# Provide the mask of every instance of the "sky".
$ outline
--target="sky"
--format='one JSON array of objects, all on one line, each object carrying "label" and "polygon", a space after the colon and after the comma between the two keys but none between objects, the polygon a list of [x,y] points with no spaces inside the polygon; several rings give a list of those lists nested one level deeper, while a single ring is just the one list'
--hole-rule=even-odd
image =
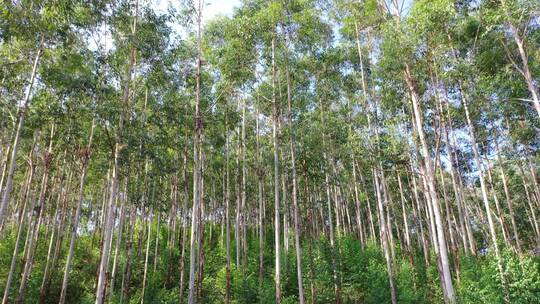
[{"label": "sky", "polygon": [[[205,6],[203,12],[203,22],[205,23],[217,15],[221,14],[229,16],[232,16],[233,10],[236,7],[240,6],[240,0],[205,0]],[[161,10],[165,10],[170,4],[174,6],[180,0],[154,0],[154,4]]]},{"label": "sky", "polygon": [[[225,15],[231,17],[235,7],[239,7],[241,3],[241,0],[204,0],[205,4],[203,12],[203,23],[207,22],[218,15]],[[149,0],[146,4],[151,6],[157,13],[166,13],[168,6],[177,7],[181,0]],[[112,45],[111,38],[104,27],[100,35],[102,35],[104,43],[101,47],[109,51]],[[91,50],[99,49],[98,42],[91,38],[88,42]],[[181,32],[182,28],[177,24],[171,23],[170,25],[174,31]],[[200,0],[193,0],[198,1]]]},{"label": "sky", "polygon": [[204,20],[208,20],[215,16],[219,14],[224,14],[228,16],[232,16],[233,11],[234,7],[240,6],[240,0],[207,0],[208,4],[205,8],[203,14],[209,17]]}]

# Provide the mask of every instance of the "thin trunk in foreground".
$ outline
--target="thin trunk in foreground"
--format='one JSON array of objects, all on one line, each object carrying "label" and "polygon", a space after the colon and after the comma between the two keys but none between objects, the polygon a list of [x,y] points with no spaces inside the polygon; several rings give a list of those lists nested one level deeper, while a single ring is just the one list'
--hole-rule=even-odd
[{"label": "thin trunk in foreground", "polygon": [[70,244],[65,266],[60,297],[59,304],[64,304],[66,299],[67,288],[75,244],[77,238],[77,234],[78,228],[80,221],[80,217],[84,195],[84,191],[88,165],[90,157],[93,138],[94,131],[95,127],[95,118],[92,123],[88,144],[86,150],[81,151],[81,175],[79,181],[79,186],[78,201],[76,209],[74,221],[71,232]]},{"label": "thin trunk in foreground", "polygon": [[275,299],[277,304],[281,304],[281,281],[280,238],[280,190],[279,163],[279,149],[277,132],[278,114],[276,95],[275,91],[276,89],[276,77],[275,54],[275,40],[272,38],[272,115],[272,132],[273,144],[274,166],[274,218],[275,252]]},{"label": "thin trunk in foreground", "polygon": [[[104,231],[103,245],[100,262],[98,270],[98,276],[96,292],[96,304],[101,304],[105,302],[105,290],[107,282],[107,276],[111,243],[114,219],[113,213],[118,190],[118,182],[120,154],[122,150],[125,146],[122,142],[122,135],[125,120],[129,119],[129,114],[131,83],[135,60],[136,51],[133,43],[129,50],[129,59],[126,74],[126,81],[123,92],[123,111],[119,118],[119,123],[115,139],[114,156],[108,202],[106,206],[106,216],[103,227]],[[131,33],[134,37],[137,28],[138,6],[138,0],[135,3]]]},{"label": "thin trunk in foreground", "polygon": [[201,37],[202,9],[204,5],[203,0],[198,0],[198,7],[196,11],[196,17],[198,29],[197,32],[197,51],[196,74],[195,125],[193,179],[193,201],[191,223],[190,250],[189,288],[188,303],[192,304],[196,303],[196,288],[195,284],[196,274],[196,270],[198,262],[196,258],[198,252],[200,217],[199,219],[202,196],[202,160],[201,153],[202,148],[203,122],[200,108],[201,80],[201,63],[202,59],[201,44]]},{"label": "thin trunk in foreground", "polygon": [[443,287],[445,302],[450,303],[455,303],[455,295],[451,277],[449,261],[445,236],[436,186],[435,183],[434,168],[427,144],[426,137],[423,129],[422,118],[422,113],[420,107],[415,83],[408,64],[405,64],[405,78],[411,97],[415,122],[420,142],[420,151],[424,160],[426,175],[426,180],[430,197],[435,220],[437,237],[436,239],[438,248],[441,267],[441,283]]},{"label": "thin trunk in foreground", "polygon": [[293,120],[292,109],[292,82],[289,67],[289,60],[288,55],[289,51],[288,38],[289,40],[288,32],[286,32],[285,39],[285,68],[287,84],[287,102],[288,106],[287,113],[287,119],[289,130],[289,145],[291,161],[292,188],[293,213],[296,257],[299,303],[304,304],[304,295],[302,271],[302,253],[300,241],[300,235],[301,231],[300,226],[300,219],[298,202],[297,187],[295,148],[295,133],[292,118]]},{"label": "thin trunk in foreground", "polygon": [[9,167],[0,203],[0,227],[2,224],[7,206],[10,200],[10,197],[13,185],[13,180],[15,172],[21,133],[27,112],[29,108],[33,87],[35,80],[39,63],[43,53],[44,42],[44,38],[42,35],[41,41],[35,56],[34,59],[31,75],[27,86],[24,100],[22,101],[22,105],[18,111],[17,125],[12,146],[11,147],[11,154]]}]

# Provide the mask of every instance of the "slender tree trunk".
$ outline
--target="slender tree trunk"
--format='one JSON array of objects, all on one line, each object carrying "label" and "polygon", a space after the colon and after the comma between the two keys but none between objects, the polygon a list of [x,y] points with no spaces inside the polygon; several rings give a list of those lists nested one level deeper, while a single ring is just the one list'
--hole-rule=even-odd
[{"label": "slender tree trunk", "polygon": [[285,166],[286,164],[286,157],[283,149],[281,154],[282,166],[281,182],[282,192],[281,190],[282,196],[281,198],[282,202],[282,221],[283,227],[282,231],[283,235],[283,267],[286,271],[288,270],[287,259],[289,252],[289,225],[288,221],[289,217],[289,210],[288,206],[287,195],[288,191],[287,190],[286,181],[288,178]]},{"label": "slender tree trunk", "polygon": [[119,144],[116,144],[115,158],[111,181],[110,197],[106,209],[107,215],[104,224],[104,234],[100,263],[98,269],[98,280],[96,292],[96,304],[101,304],[105,302],[106,287],[107,281],[107,276],[112,238],[114,218],[114,211],[118,185],[118,176],[117,174],[119,157],[120,151]]},{"label": "slender tree trunk", "polygon": [[[47,261],[40,289],[40,303],[44,303],[49,291],[50,283],[51,269],[56,269],[56,263],[59,252],[61,248],[66,217],[67,211],[67,194],[68,190],[66,190],[63,195],[59,201],[59,205],[57,209],[62,208],[58,213],[59,220],[53,219],[54,221],[53,225],[54,225],[51,235],[50,243],[47,257]],[[69,175],[66,188],[70,187],[72,174],[70,171]]]},{"label": "slender tree trunk", "polygon": [[272,123],[273,152],[274,156],[274,216],[275,262],[275,296],[276,304],[281,304],[281,277],[280,228],[280,194],[279,190],[280,186],[279,167],[279,149],[277,133],[278,133],[277,127],[278,119],[279,119],[278,114],[277,103],[275,91],[276,91],[276,75],[275,52],[275,41],[273,38],[271,43],[272,49]]},{"label": "slender tree trunk", "polygon": [[[329,172],[328,174],[329,169],[332,165],[330,163],[331,161],[327,155],[326,140],[324,132],[322,135],[323,157],[325,165],[326,163],[325,174],[326,204],[328,215],[327,220],[328,222],[330,245],[332,252],[332,271],[334,287],[335,301],[336,304],[341,304],[341,293],[340,284],[338,276],[336,256],[338,252],[336,248],[335,234],[334,229],[333,221],[331,183],[330,185]],[[325,124],[325,112],[324,107],[322,113],[322,117],[323,127]],[[321,214],[321,220],[325,221],[324,218]],[[337,210],[335,210],[336,214],[336,218],[338,217]],[[327,224],[322,224],[325,226]]]},{"label": "slender tree trunk", "polygon": [[360,179],[361,183],[362,189],[361,189],[364,194],[366,194],[366,200],[368,211],[369,226],[370,230],[371,239],[376,240],[375,228],[371,206],[371,202],[365,188],[366,186],[365,180],[361,170],[359,170]]},{"label": "slender tree trunk", "polygon": [[500,224],[503,237],[506,246],[510,247],[508,231],[505,219],[504,218],[504,214],[502,213],[498,197],[497,198],[496,192],[494,188],[494,182],[491,173],[490,167],[489,160],[486,160],[486,165],[487,169],[486,170],[488,178],[488,182],[490,186],[491,194],[492,198],[495,203],[496,211],[495,217],[499,223]]},{"label": "slender tree trunk", "polygon": [[27,217],[31,217],[32,208],[27,216],[26,206],[29,200],[32,201],[31,188],[33,178],[35,170],[35,165],[33,161],[33,153],[35,142],[33,143],[29,158],[29,171],[27,179],[24,188],[24,195],[22,199],[23,205],[20,209],[19,214],[19,222],[17,226],[17,235],[16,240],[14,246],[13,252],[5,288],[2,301],[2,304],[7,304],[9,299],[9,292],[15,271],[16,264],[18,257],[19,245],[23,231],[25,221]]},{"label": "slender tree trunk", "polygon": [[196,295],[196,288],[195,284],[197,263],[196,258],[198,248],[200,212],[202,197],[202,159],[201,155],[202,149],[203,122],[200,108],[201,80],[201,63],[202,59],[201,44],[201,28],[202,16],[203,0],[197,0],[198,8],[196,12],[196,17],[198,29],[197,34],[196,88],[195,111],[195,116],[196,120],[195,125],[194,152],[194,161],[193,194],[193,202],[191,224],[190,251],[189,287],[188,304],[194,304],[197,302]]},{"label": "slender tree trunk", "polygon": [[[205,232],[204,228],[205,222],[205,205],[203,200],[204,196],[204,179],[201,178],[201,188],[200,192],[201,202],[199,212],[199,226],[198,230],[199,232],[198,236],[197,255],[197,263],[198,261],[196,284],[196,292],[197,302],[201,302],[202,286],[203,279],[204,273],[204,242]],[[201,164],[204,163],[205,156],[203,148],[201,151]],[[201,168],[201,175],[202,177],[205,171]]]},{"label": "slender tree trunk", "polygon": [[125,248],[126,256],[126,260],[124,264],[122,284],[122,289],[119,302],[123,304],[124,300],[129,303],[130,297],[130,287],[132,267],[133,247],[133,237],[135,229],[136,219],[136,207],[132,207],[131,210],[130,215],[129,234],[126,239],[126,250]]},{"label": "slender tree trunk", "polygon": [[380,173],[380,182],[383,194],[383,200],[386,207],[387,205],[386,212],[386,218],[388,238],[391,256],[391,262],[392,276],[395,277],[397,272],[398,272],[396,260],[395,244],[394,239],[392,225],[392,220],[391,215],[393,203],[389,192],[386,177],[383,168],[379,163]]},{"label": "slender tree trunk", "polygon": [[40,44],[35,55],[31,74],[28,83],[24,99],[22,102],[22,107],[18,109],[17,120],[17,124],[13,141],[11,148],[11,156],[4,188],[3,189],[2,197],[0,203],[0,225],[1,227],[4,219],[6,208],[10,200],[10,197],[13,185],[13,180],[16,168],[16,164],[20,140],[20,136],[24,123],[27,112],[29,108],[31,97],[39,63],[43,53],[44,43],[44,36],[42,35]]},{"label": "slender tree trunk", "polygon": [[291,163],[292,185],[293,216],[294,224],[295,244],[297,268],[297,272],[299,303],[304,304],[304,291],[303,286],[302,263],[302,253],[300,241],[300,235],[301,231],[300,224],[300,218],[298,202],[297,187],[295,145],[295,132],[293,124],[292,105],[292,82],[289,67],[289,44],[289,36],[284,27],[285,37],[285,68],[287,83],[287,90],[288,112],[287,110],[289,132],[290,136],[289,141],[290,158]]},{"label": "slender tree trunk", "polygon": [[160,228],[160,224],[161,216],[160,218],[160,213],[158,210],[157,216],[156,231],[156,235],[154,249],[154,258],[153,265],[154,263],[153,274],[155,274],[157,270],[157,269],[159,253],[159,242]]},{"label": "slender tree trunk", "polygon": [[240,185],[241,181],[238,180],[241,174],[240,169],[241,168],[240,161],[240,153],[237,152],[240,150],[240,141],[238,141],[238,146],[236,152],[236,159],[235,157],[236,165],[235,192],[236,201],[235,220],[235,248],[236,253],[235,257],[236,263],[236,267],[240,269],[241,263],[241,248],[242,244],[241,239],[240,217],[241,201]]},{"label": "slender tree trunk", "polygon": [[529,208],[531,225],[532,225],[535,232],[537,246],[539,246],[540,248],[540,226],[537,219],[534,205],[533,205],[530,192],[528,188],[526,179],[524,171],[521,165],[519,163],[518,167],[520,171],[520,174],[522,182],[525,192]]},{"label": "slender tree trunk", "polygon": [[[9,157],[11,150],[11,145],[12,144],[8,143],[6,148],[1,150],[3,154],[2,153],[2,158],[1,165],[2,169],[0,179],[0,198],[3,197],[3,193],[4,189],[3,187],[6,176],[9,159]],[[0,232],[1,230],[1,225],[0,227]]]},{"label": "slender tree trunk", "polygon": [[38,213],[33,225],[29,226],[30,231],[25,246],[25,263],[24,263],[18,295],[15,303],[20,304],[24,303],[28,282],[34,263],[34,256],[39,238],[40,230],[44,216],[47,192],[48,190],[48,183],[53,154],[52,153],[52,147],[55,125],[52,124],[51,129],[51,133],[49,141],[49,146],[44,158],[44,171],[42,179],[40,193],[37,206],[32,209],[38,209]]},{"label": "slender tree trunk", "polygon": [[383,203],[383,199],[381,193],[382,186],[379,181],[379,175],[376,169],[373,169],[373,174],[375,186],[375,190],[378,204],[379,222],[380,233],[380,237],[386,262],[388,276],[389,278],[389,283],[391,299],[392,304],[397,304],[397,298],[394,280],[390,250],[388,240],[389,236],[388,235],[387,226]]},{"label": "slender tree trunk", "polygon": [[[98,276],[96,292],[96,304],[101,304],[105,302],[105,292],[107,281],[107,276],[111,243],[114,218],[113,213],[114,204],[116,200],[118,189],[119,161],[121,150],[126,146],[121,143],[123,130],[124,120],[129,119],[130,95],[130,89],[133,71],[135,63],[136,49],[132,43],[129,49],[129,59],[126,74],[126,81],[123,92],[123,112],[120,116],[118,129],[115,137],[114,158],[111,179],[109,199],[106,208],[107,212],[107,216],[104,223],[104,230],[103,247],[101,253],[101,258],[98,270]],[[132,37],[136,34],[139,4],[138,0],[136,0],[135,5],[131,30]]]},{"label": "slender tree trunk", "polygon": [[360,242],[363,247],[367,242],[366,237],[364,230],[364,226],[362,218],[362,209],[360,203],[358,185],[356,169],[356,162],[354,157],[354,155],[352,159],[353,177],[354,199],[354,201],[356,209],[356,221],[359,237]]},{"label": "slender tree trunk", "polygon": [[[114,291],[116,275],[118,266],[118,260],[120,253],[120,248],[122,245],[122,234],[124,223],[124,218],[126,206],[125,204],[120,207],[120,211],[119,220],[117,231],[117,236],[114,256],[112,268],[110,282],[110,287],[108,291],[109,299],[111,303],[114,295]],[[124,194],[127,194],[127,181],[126,179],[124,189]]]},{"label": "slender tree trunk", "polygon": [[511,221],[513,234],[513,238],[515,239],[515,247],[518,254],[522,254],[521,243],[518,231],[514,212],[512,199],[511,199],[506,176],[501,156],[501,152],[497,138],[495,142],[496,151],[495,152],[497,156],[497,161],[499,164],[499,168],[504,191],[507,204]]},{"label": "slender tree trunk", "polygon": [[148,221],[147,219],[148,225],[148,229],[146,246],[145,255],[145,261],[144,265],[143,278],[141,296],[141,304],[144,304],[145,295],[145,291],[147,282],[148,266],[149,255],[150,249],[150,244],[152,228],[152,219],[153,215],[152,210],[151,208],[150,210],[147,216],[148,216]]},{"label": "slender tree trunk", "polygon": [[[171,186],[171,211],[169,221],[169,226],[172,226],[172,232],[168,236],[167,244],[167,248],[169,252],[169,258],[167,268],[167,276],[165,284],[166,288],[170,288],[173,268],[174,263],[173,262],[173,249],[176,244],[176,231],[178,215],[177,197],[178,189],[178,174],[174,173],[172,177]],[[178,163],[178,157],[175,157],[175,158]]]},{"label": "slender tree trunk", "polygon": [[444,294],[445,302],[450,303],[455,303],[455,296],[450,272],[450,268],[443,225],[439,208],[439,203],[436,190],[435,179],[433,172],[433,168],[431,157],[428,148],[423,128],[421,112],[417,93],[414,81],[408,64],[406,64],[405,75],[406,81],[410,91],[414,113],[415,122],[420,140],[421,151],[425,164],[427,184],[431,199],[437,230],[437,238],[439,250],[442,274],[441,275]]},{"label": "slender tree trunk", "polygon": [[231,263],[230,228],[230,217],[229,184],[230,179],[229,168],[229,140],[228,117],[228,107],[225,111],[225,160],[226,164],[225,173],[225,189],[224,193],[225,197],[225,223],[226,229],[225,233],[226,243],[226,281],[225,300],[225,304],[229,304],[231,295]]},{"label": "slender tree trunk", "polygon": [[179,287],[179,294],[180,302],[182,302],[183,296],[184,287],[185,269],[185,251],[187,236],[187,224],[188,218],[187,218],[189,195],[188,191],[187,168],[187,144],[184,151],[183,172],[183,181],[184,187],[183,192],[183,196],[182,221],[182,231],[180,249],[180,257],[179,270],[180,274]]},{"label": "slender tree trunk", "polygon": [[487,189],[484,178],[484,167],[481,161],[476,139],[474,127],[469,113],[468,100],[460,83],[460,93],[465,113],[472,148],[476,166],[479,171],[480,188],[485,210],[487,216],[490,235],[496,258],[499,272],[500,279],[501,279],[504,302],[509,303],[509,297],[506,284],[502,262],[497,241],[495,226],[492,217],[491,209],[489,203]]},{"label": "slender tree trunk", "polygon": [[[533,104],[537,112],[539,118],[540,120],[540,98],[537,85],[536,85],[530,69],[528,56],[527,52],[525,48],[525,42],[524,38],[520,33],[519,29],[513,22],[509,20],[507,23],[510,29],[511,34],[518,49],[519,54],[521,61],[521,67],[516,67],[521,74],[524,78],[528,89],[531,95]],[[507,6],[506,0],[500,0],[505,14],[506,14],[506,18],[511,19],[509,9]],[[524,16],[525,20],[529,18],[528,16]]]},{"label": "slender tree trunk", "polygon": [[[247,225],[246,220],[246,212],[246,183],[247,179],[246,156],[246,134],[245,130],[246,112],[246,100],[243,98],[241,98],[241,112],[242,110],[241,119],[241,146],[240,144],[241,162],[242,162],[241,167],[241,208],[239,214],[240,226],[242,234],[242,238],[243,242],[241,247],[243,251],[242,254],[242,265],[246,266],[247,262],[247,252],[246,229]],[[242,267],[243,271],[246,267]]]},{"label": "slender tree trunk", "polygon": [[256,107],[256,114],[255,118],[256,124],[256,156],[257,172],[258,200],[258,219],[259,229],[258,233],[259,239],[259,290],[261,290],[264,276],[264,219],[263,215],[264,213],[263,182],[263,170],[261,162],[261,157],[259,137],[259,111]]},{"label": "slender tree trunk", "polygon": [[400,193],[402,212],[403,219],[404,223],[405,237],[405,244],[408,252],[412,251],[411,250],[411,244],[409,232],[408,217],[406,213],[405,205],[406,201],[403,190],[400,173],[397,169],[396,172],[398,183]]},{"label": "slender tree trunk", "polygon": [[95,119],[93,119],[87,149],[81,153],[81,175],[79,181],[79,186],[78,201],[76,209],[74,221],[71,232],[70,244],[65,266],[60,297],[59,304],[64,304],[66,299],[67,288],[69,276],[77,235],[78,228],[80,221],[81,210],[84,197],[84,193],[87,171],[88,167],[88,163],[90,159],[93,137],[95,126]]},{"label": "slender tree trunk", "polygon": [[[452,187],[454,194],[458,211],[458,216],[460,233],[463,245],[464,252],[469,249],[474,256],[474,249],[470,247],[468,241],[464,215],[464,208],[463,191],[459,186],[457,180],[457,174],[455,167],[457,165],[454,156],[454,151],[452,142],[450,141],[449,132],[452,132],[452,127],[451,123],[449,107],[448,102],[444,99],[444,103],[446,107],[446,111],[448,119],[448,124],[443,118],[443,125],[442,125],[447,157],[449,161],[449,166],[452,183]],[[443,101],[443,99],[441,99],[441,104]],[[442,104],[440,107],[442,108]]]}]

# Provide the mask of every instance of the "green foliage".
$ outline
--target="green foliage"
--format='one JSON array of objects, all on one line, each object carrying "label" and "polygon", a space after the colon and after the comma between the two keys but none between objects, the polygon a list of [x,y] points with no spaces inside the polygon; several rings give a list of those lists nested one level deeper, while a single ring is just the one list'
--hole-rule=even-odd
[{"label": "green foliage", "polygon": [[[30,186],[30,203],[39,195],[51,128],[55,127],[49,183],[45,189],[44,225],[52,225],[57,210],[68,218],[74,210],[80,173],[87,155],[90,161],[67,296],[69,303],[94,303],[97,266],[100,260],[103,217],[108,197],[116,143],[123,147],[118,160],[118,204],[134,208],[137,220],[125,227],[111,303],[119,303],[127,258],[127,228],[133,229],[129,294],[123,303],[171,303],[186,302],[190,247],[181,253],[181,237],[189,247],[189,226],[194,166],[193,150],[195,79],[199,77],[203,135],[201,145],[205,215],[202,277],[198,292],[202,303],[223,303],[227,284],[226,251],[219,225],[223,215],[226,165],[231,209],[238,208],[236,200],[245,191],[246,247],[239,266],[235,256],[238,244],[231,242],[231,303],[275,303],[273,231],[271,227],[273,184],[272,104],[277,104],[278,171],[283,177],[282,207],[290,207],[292,146],[296,151],[295,175],[300,209],[303,281],[307,303],[333,303],[338,289],[344,303],[390,303],[389,278],[393,278],[399,303],[441,303],[443,299],[437,258],[429,247],[426,259],[417,247],[405,250],[397,240],[403,240],[403,221],[408,218],[413,242],[418,241],[420,223],[428,235],[430,220],[423,209],[433,193],[426,193],[425,164],[416,138],[419,130],[426,132],[428,156],[441,163],[434,183],[440,196],[445,229],[460,235],[458,221],[465,212],[477,246],[485,241],[485,212],[478,207],[478,165],[473,166],[471,146],[478,144],[489,178],[489,199],[498,198],[496,231],[501,218],[509,231],[510,213],[497,166],[505,167],[523,252],[519,256],[506,249],[501,259],[510,299],[514,303],[540,303],[540,261],[527,253],[538,249],[531,219],[538,202],[537,176],[540,121],[530,102],[531,89],[524,80],[524,60],[529,66],[533,86],[538,87],[540,71],[540,32],[537,0],[477,1],[428,0],[408,1],[400,12],[391,7],[401,1],[358,0],[243,0],[231,16],[221,16],[203,24],[201,74],[197,75],[198,48],[193,28],[177,21],[193,18],[195,1],[181,1],[181,11],[158,12],[149,1],[137,1],[23,0],[0,2],[0,148],[6,153],[16,131],[17,111],[24,117],[12,195],[0,232],[0,284],[5,284],[16,237],[16,226],[28,164],[36,166]],[[459,303],[502,303],[502,293],[497,261],[490,251],[486,256],[470,256],[452,248],[451,269]],[[385,256],[377,239],[364,244],[343,232],[358,228],[353,207],[367,223],[366,200],[375,215],[376,188],[371,178],[379,171],[388,172],[383,200],[396,239],[392,253],[393,273],[388,274]],[[26,297],[30,303],[37,300],[46,264],[51,227],[41,227]],[[333,245],[319,229],[328,225],[324,212],[314,215],[326,199],[335,200],[351,219]],[[282,304],[299,302],[294,241],[282,254]],[[57,304],[70,229],[66,226],[45,302]],[[254,215],[261,213],[256,200],[259,180],[262,184],[265,220],[262,277],[259,276],[259,246]],[[151,222],[150,263],[142,296],[147,230],[145,215],[150,210],[162,219],[159,231],[156,216]],[[42,53],[27,113],[18,107],[28,87],[34,59],[42,48]],[[14,301],[20,281],[24,250],[19,250],[9,301]],[[421,113],[420,125],[413,125],[410,94],[418,95]],[[463,105],[466,97],[478,142],[471,142]],[[240,127],[240,103],[246,103],[245,142]],[[8,170],[9,154],[1,154],[2,183]],[[88,152],[85,148],[95,121],[94,143]],[[246,175],[245,190],[240,163],[245,151]],[[183,259],[184,290],[179,289],[181,255]],[[401,174],[405,194],[403,198],[394,173]],[[455,204],[458,190],[463,192],[464,208]],[[522,39],[527,59],[523,59],[516,44]],[[30,223],[22,225],[23,247]],[[226,136],[229,141],[228,163],[224,153]],[[173,217],[177,220],[175,233],[169,231]],[[336,196],[325,198],[327,185]],[[497,152],[504,156],[500,164],[494,161]],[[256,140],[260,146],[260,157],[254,150]],[[291,120],[286,116],[291,100]],[[27,213],[35,224],[36,213]],[[255,135],[255,120],[261,125]],[[411,75],[405,82],[405,68]]]},{"label": "green foliage", "polygon": [[[461,303],[503,303],[503,291],[500,286],[500,276],[498,275],[497,260],[491,253],[482,257],[461,256],[460,261],[460,278],[457,285],[457,290],[459,297]],[[517,256],[509,250],[503,250],[502,261],[505,272],[505,278],[508,288],[508,293],[512,303],[536,303],[540,298],[540,273],[538,260],[534,258],[526,256],[522,257]]]},{"label": "green foliage", "polygon": [[[337,240],[337,247],[333,250],[325,237],[314,241],[303,240],[303,268],[306,299],[310,302],[313,295],[318,303],[327,303],[335,301],[332,265],[334,256],[343,303],[388,303],[390,298],[385,259],[380,247],[372,239],[364,248],[354,237],[346,236]],[[442,299],[435,256],[427,268],[420,253],[402,251],[397,247],[395,281],[399,303],[440,303]],[[459,275],[455,280],[459,303],[503,303],[496,261],[492,255],[475,257],[459,255],[460,266]],[[274,303],[274,287],[271,250],[265,250],[265,271],[261,282],[258,275],[258,241],[253,239],[248,242],[247,264],[237,267],[233,253],[231,271],[232,303]],[[179,278],[178,267],[180,258],[178,248],[171,250],[166,247],[167,229],[161,226],[157,271],[153,271],[155,238],[150,242],[149,273],[145,295],[146,303],[178,303],[179,291],[177,286]],[[99,259],[99,244],[93,235],[82,235],[77,242],[67,296],[71,303],[92,303],[94,294],[95,268]],[[540,298],[540,263],[537,259],[526,256],[518,256],[506,249],[502,255],[511,303],[536,303]],[[226,289],[225,249],[219,235],[209,236],[210,230],[206,228],[204,275],[201,292],[203,303],[223,303]],[[284,255],[283,292],[283,303],[297,303],[296,258],[292,246],[288,254]],[[145,242],[134,242],[143,248],[134,248],[130,303],[140,303],[144,260]],[[47,245],[40,245],[37,252],[35,268],[29,284],[28,299],[39,297],[39,288],[47,254]],[[8,227],[10,232],[0,245],[0,256],[3,262],[0,266],[0,275],[6,277],[14,242],[14,228]],[[47,304],[57,302],[63,272],[53,272]],[[124,258],[120,258],[119,271],[112,303],[119,303]],[[272,240],[272,233],[267,233],[267,241]],[[172,262],[173,273],[167,271]],[[145,239],[145,234],[140,234],[141,240]],[[59,259],[60,266],[65,260]],[[155,224],[152,233],[155,237]],[[235,247],[232,241],[232,254]],[[173,284],[166,285],[167,280]]]}]

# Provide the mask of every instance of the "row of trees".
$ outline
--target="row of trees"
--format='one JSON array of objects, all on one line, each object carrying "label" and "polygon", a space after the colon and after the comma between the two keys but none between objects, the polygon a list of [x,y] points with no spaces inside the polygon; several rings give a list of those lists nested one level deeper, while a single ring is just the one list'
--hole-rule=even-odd
[{"label": "row of trees", "polygon": [[[231,17],[219,16],[203,24],[206,3],[185,1],[161,13],[145,0],[107,1],[58,0],[1,3],[0,46],[1,111],[0,116],[0,240],[3,303],[94,301],[98,303],[157,300],[156,290],[174,291],[173,301],[198,302],[367,302],[376,301],[350,286],[358,274],[346,267],[360,254],[383,264],[385,302],[405,301],[402,273],[411,269],[417,301],[454,303],[467,300],[461,288],[474,267],[463,259],[493,260],[495,289],[486,301],[513,302],[539,300],[540,276],[535,256],[540,248],[538,154],[540,119],[539,87],[540,55],[539,4],[531,0],[450,1],[312,0],[243,1]],[[212,274],[224,277],[223,293],[210,300]],[[431,268],[438,286],[423,294],[418,287]],[[256,282],[256,295],[252,299],[245,284]],[[328,280],[315,280],[327,266]],[[531,268],[525,275],[514,275],[516,271]]]}]

